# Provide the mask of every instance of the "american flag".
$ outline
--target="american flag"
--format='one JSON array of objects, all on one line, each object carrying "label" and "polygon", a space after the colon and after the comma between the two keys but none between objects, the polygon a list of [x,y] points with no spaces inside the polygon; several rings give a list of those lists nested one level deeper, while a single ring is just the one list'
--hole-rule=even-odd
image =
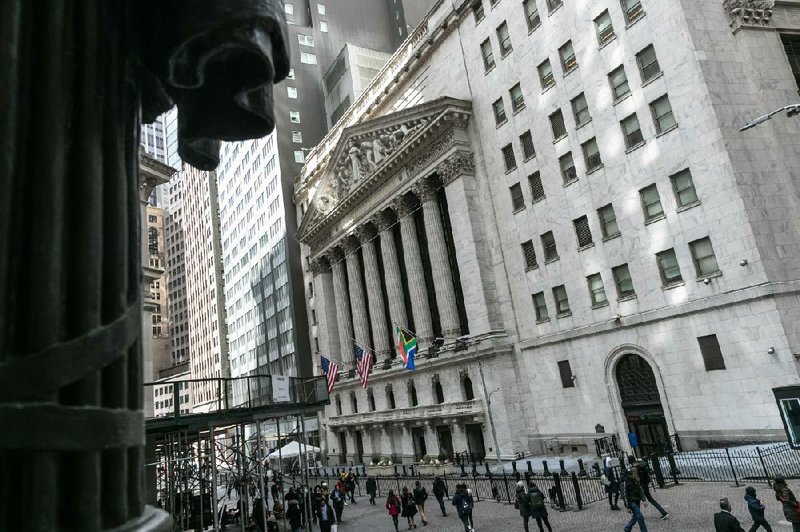
[{"label": "american flag", "polygon": [[356,368],[360,381],[364,389],[368,388],[369,374],[371,368],[373,355],[370,351],[365,352],[363,348],[357,344],[354,344],[354,354],[356,362]]},{"label": "american flag", "polygon": [[333,388],[336,381],[339,368],[335,361],[331,360],[324,356],[321,356],[321,367],[323,372],[327,377],[327,385],[328,393],[330,394]]}]

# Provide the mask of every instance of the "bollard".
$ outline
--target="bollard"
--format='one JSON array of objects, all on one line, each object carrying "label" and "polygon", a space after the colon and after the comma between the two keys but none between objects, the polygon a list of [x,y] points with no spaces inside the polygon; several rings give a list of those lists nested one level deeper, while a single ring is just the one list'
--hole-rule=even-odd
[{"label": "bollard", "polygon": [[575,492],[576,499],[576,503],[578,507],[578,510],[582,510],[583,506],[582,496],[580,489],[580,484],[577,476],[575,472],[572,472],[571,477],[573,485]]},{"label": "bollard", "polygon": [[549,470],[548,463],[546,460],[542,460],[544,472],[543,470],[543,475],[548,476],[552,475],[551,474]]},{"label": "bollard", "polygon": [[463,461],[460,464],[461,473],[461,477],[466,477],[467,475]]},{"label": "bollard", "polygon": [[[513,474],[515,481],[519,481],[520,477],[520,475],[519,471],[515,471]],[[527,477],[527,472],[526,475]]]},{"label": "bollard", "polygon": [[512,470],[515,474],[517,471],[517,465],[515,460],[511,465],[512,465]]},{"label": "bollard", "polygon": [[560,459],[559,461],[560,473],[558,473],[562,476],[569,476],[568,472],[565,469],[565,463],[563,459]]},{"label": "bollard", "polygon": [[407,477],[408,476],[407,469],[406,465],[404,464],[403,463],[402,469],[403,473],[402,474],[403,477]]},{"label": "bollard", "polygon": [[583,459],[579,458],[578,461],[579,471],[579,475],[582,477],[586,477],[587,475],[584,464]]},{"label": "bollard", "polygon": [[530,460],[528,460],[527,462],[526,460],[527,468],[527,469],[530,474],[533,474],[532,464]]},{"label": "bollard", "polygon": [[472,474],[473,476],[477,476],[477,465],[474,461],[472,464]]},{"label": "bollard", "polygon": [[489,467],[488,462],[484,462],[485,470],[485,474],[488,476],[490,476],[490,471]]}]

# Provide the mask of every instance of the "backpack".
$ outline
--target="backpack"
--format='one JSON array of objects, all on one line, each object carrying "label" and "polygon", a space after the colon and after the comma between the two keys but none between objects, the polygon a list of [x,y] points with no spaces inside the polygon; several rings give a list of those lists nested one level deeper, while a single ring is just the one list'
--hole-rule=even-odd
[{"label": "backpack", "polygon": [[462,496],[461,503],[459,507],[458,506],[458,511],[459,515],[465,515],[469,513],[473,506],[471,498],[468,496]]},{"label": "backpack", "polygon": [[529,498],[532,510],[542,510],[545,506],[544,498],[542,493],[538,491],[530,493]]}]

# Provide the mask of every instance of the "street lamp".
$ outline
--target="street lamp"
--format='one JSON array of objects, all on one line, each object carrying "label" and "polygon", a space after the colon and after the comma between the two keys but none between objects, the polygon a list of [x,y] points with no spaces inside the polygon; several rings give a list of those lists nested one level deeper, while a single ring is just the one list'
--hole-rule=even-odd
[{"label": "street lamp", "polygon": [[791,104],[775,110],[770,113],[757,118],[741,128],[740,131],[744,131],[752,128],[771,119],[775,115],[784,111],[787,111],[787,117],[792,117],[800,114],[800,104]]},{"label": "street lamp", "polygon": [[493,440],[498,465],[502,465],[501,456],[491,409],[491,395],[501,390],[500,388],[494,389],[491,393],[487,393],[482,363],[481,359],[477,358],[482,385],[482,387],[486,403],[487,413]]}]

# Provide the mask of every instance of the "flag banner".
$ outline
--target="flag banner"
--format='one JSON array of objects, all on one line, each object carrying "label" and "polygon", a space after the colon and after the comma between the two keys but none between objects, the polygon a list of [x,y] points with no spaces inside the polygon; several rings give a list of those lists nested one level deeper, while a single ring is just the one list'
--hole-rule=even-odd
[{"label": "flag banner", "polygon": [[363,388],[368,388],[369,374],[371,368],[373,356],[370,351],[365,352],[363,348],[355,342],[354,345],[354,355],[356,363],[356,368],[358,376]]},{"label": "flag banner", "polygon": [[324,356],[321,356],[321,365],[323,373],[327,376],[327,384],[328,394],[330,394],[336,382],[339,369],[338,365],[335,361],[331,360]]},{"label": "flag banner", "polygon": [[400,326],[396,326],[397,348],[400,356],[406,369],[413,370],[415,369],[415,357],[417,349],[417,339],[415,335],[409,331],[405,331]]}]

